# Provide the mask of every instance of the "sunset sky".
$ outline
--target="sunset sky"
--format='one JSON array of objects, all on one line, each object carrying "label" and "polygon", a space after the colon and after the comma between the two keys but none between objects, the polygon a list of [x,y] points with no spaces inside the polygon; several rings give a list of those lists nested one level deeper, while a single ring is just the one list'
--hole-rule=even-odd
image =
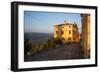
[{"label": "sunset sky", "polygon": [[66,22],[70,23],[74,23],[74,21],[77,25],[78,23],[79,32],[81,32],[81,26],[82,26],[81,22],[81,18],[80,13],[68,13],[54,12],[43,12],[29,11],[24,11],[24,28],[25,32],[30,32],[45,33],[53,33],[53,26],[55,25],[64,23],[65,19],[66,21]]}]

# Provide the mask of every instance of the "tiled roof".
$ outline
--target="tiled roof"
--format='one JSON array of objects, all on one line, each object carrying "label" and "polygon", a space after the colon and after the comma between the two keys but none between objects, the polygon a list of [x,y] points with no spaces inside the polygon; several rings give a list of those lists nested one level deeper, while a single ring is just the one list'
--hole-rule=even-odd
[{"label": "tiled roof", "polygon": [[76,23],[65,23],[56,25],[53,26],[57,26],[68,25],[72,25],[76,27],[77,28],[78,28]]}]

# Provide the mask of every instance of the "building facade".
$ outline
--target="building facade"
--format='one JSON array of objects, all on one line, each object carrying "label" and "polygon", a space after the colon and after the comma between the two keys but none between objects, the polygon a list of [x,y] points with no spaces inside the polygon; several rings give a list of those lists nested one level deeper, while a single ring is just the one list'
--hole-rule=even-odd
[{"label": "building facade", "polygon": [[86,58],[90,58],[90,15],[88,14],[81,14],[82,20],[81,19],[82,23],[82,29],[81,40],[81,44],[83,48],[84,52],[84,57]]},{"label": "building facade", "polygon": [[54,26],[54,38],[58,38],[62,40],[64,43],[71,42],[80,42],[80,33],[78,31],[78,27],[76,23],[72,24],[73,23],[67,23],[66,20],[63,24],[55,25]]}]

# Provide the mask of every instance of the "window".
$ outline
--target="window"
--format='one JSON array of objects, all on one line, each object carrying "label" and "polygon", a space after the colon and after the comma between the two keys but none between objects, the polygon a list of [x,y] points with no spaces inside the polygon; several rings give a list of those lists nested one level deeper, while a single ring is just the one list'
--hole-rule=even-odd
[{"label": "window", "polygon": [[80,35],[77,35],[77,39],[79,36]]},{"label": "window", "polygon": [[56,31],[56,34],[58,34],[58,31]]},{"label": "window", "polygon": [[68,27],[71,28],[71,26]]},{"label": "window", "polygon": [[63,38],[62,36],[62,40],[65,40],[64,36]]},{"label": "window", "polygon": [[69,30],[69,34],[71,34],[71,30]]},{"label": "window", "polygon": [[71,37],[69,37],[68,39],[70,42],[71,38]]},{"label": "window", "polygon": [[74,38],[73,36],[73,40],[76,40],[75,36]]},{"label": "window", "polygon": [[61,31],[62,36],[64,33],[64,31]]}]

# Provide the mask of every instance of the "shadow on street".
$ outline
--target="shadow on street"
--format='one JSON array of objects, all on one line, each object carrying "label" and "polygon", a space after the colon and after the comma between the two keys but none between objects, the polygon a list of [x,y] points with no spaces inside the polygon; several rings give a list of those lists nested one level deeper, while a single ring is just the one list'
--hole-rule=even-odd
[{"label": "shadow on street", "polygon": [[25,62],[30,61],[41,61],[54,60],[64,60],[77,59],[84,59],[83,54],[84,56],[83,50],[80,44],[81,43],[72,43],[68,44],[65,44],[61,46],[58,48],[52,48],[48,50],[38,53],[28,56],[25,56],[24,59]]}]

